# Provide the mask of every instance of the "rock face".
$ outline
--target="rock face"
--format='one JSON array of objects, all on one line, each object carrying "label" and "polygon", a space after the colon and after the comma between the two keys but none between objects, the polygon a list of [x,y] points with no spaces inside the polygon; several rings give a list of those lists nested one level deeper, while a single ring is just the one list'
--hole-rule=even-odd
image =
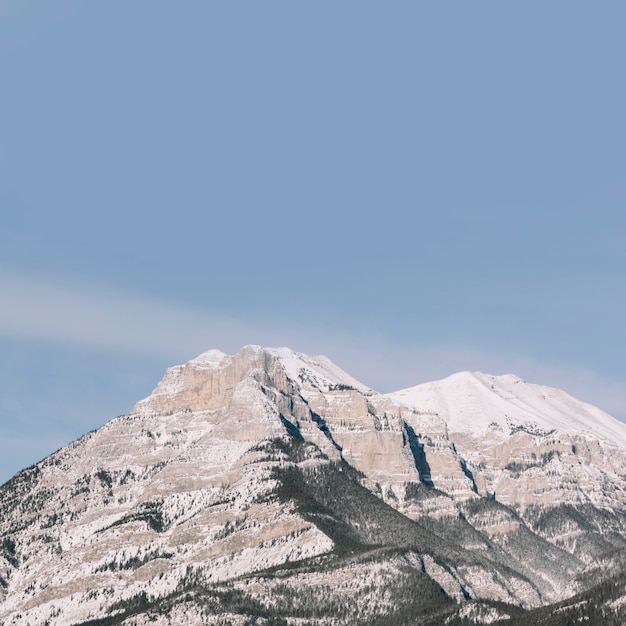
[{"label": "rock face", "polygon": [[[128,416],[119,417],[19,474],[0,488],[0,625],[87,624],[367,624],[442,623],[490,622],[559,600],[603,581],[596,561],[601,554],[612,576],[621,571],[620,549],[625,545],[626,427],[607,415],[556,390],[528,384],[518,378],[462,373],[441,381],[386,395],[375,393],[323,357],[309,357],[289,350],[248,346],[232,357],[214,349],[183,365],[170,368],[149,397],[137,403]],[[623,602],[610,609],[618,616]]]}]

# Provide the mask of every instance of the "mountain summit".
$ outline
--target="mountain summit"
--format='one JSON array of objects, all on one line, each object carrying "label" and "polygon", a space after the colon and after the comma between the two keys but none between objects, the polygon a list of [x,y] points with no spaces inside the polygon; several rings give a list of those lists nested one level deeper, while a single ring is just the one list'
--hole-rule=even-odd
[{"label": "mountain summit", "polygon": [[[529,384],[515,377],[460,373],[441,381],[385,395],[374,392],[324,357],[311,357],[288,349],[247,346],[233,356],[214,349],[168,370],[151,395],[121,416],[20,473],[0,488],[0,624],[4,626],[49,625],[321,624],[462,624],[535,619],[533,615],[582,615],[580,605],[566,599],[621,578],[621,550],[626,547],[626,427],[604,413],[557,390]],[[602,611],[621,620],[622,595],[614,584]]]},{"label": "mountain summit", "polygon": [[505,434],[512,428],[532,428],[545,432],[553,430],[572,435],[587,433],[592,439],[599,438],[626,448],[626,426],[598,408],[580,401],[559,389],[529,383],[514,375],[495,376],[476,372],[460,372],[442,380],[428,383],[395,392],[388,395],[398,401],[423,410],[435,411],[445,420],[450,430],[482,435],[491,430],[499,430]]}]

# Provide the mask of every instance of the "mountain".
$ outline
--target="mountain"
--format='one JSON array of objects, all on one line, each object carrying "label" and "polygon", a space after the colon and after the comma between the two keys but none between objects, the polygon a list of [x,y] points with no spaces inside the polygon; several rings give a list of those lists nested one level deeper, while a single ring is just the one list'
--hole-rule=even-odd
[{"label": "mountain", "polygon": [[558,390],[531,385],[515,377],[460,373],[444,380],[385,395],[374,392],[323,357],[311,357],[288,350],[247,346],[233,356],[214,350],[168,370],[151,395],[130,411],[23,471],[0,488],[0,626],[154,624],[392,624],[555,623],[572,616],[618,623],[626,614],[626,514],[626,425]]}]

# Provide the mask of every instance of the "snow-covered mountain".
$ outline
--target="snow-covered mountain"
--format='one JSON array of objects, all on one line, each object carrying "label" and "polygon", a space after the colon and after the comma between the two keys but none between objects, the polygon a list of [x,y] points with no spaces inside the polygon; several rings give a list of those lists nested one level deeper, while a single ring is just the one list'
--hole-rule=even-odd
[{"label": "snow-covered mountain", "polygon": [[[626,425],[558,390],[531,385],[515,377],[465,373],[388,395],[377,394],[323,357],[311,357],[288,350],[248,346],[231,356],[214,349],[167,371],[153,393],[130,411],[20,473],[0,488],[0,622],[1,626],[140,624],[414,624],[489,623],[505,618],[524,619],[563,600],[622,577],[626,539]],[[621,619],[622,595],[612,587],[611,605],[602,606],[607,618]],[[558,607],[559,615],[583,610],[575,604]]]},{"label": "snow-covered mountain", "polygon": [[624,424],[597,408],[576,399],[559,389],[529,383],[514,375],[494,376],[476,372],[460,372],[440,381],[432,382],[388,394],[398,401],[421,410],[435,412],[444,419],[450,431],[483,436],[491,432],[500,432],[505,439],[512,429],[529,429],[539,432],[557,431],[573,436],[586,436],[591,440],[602,440],[626,449],[626,428]]}]

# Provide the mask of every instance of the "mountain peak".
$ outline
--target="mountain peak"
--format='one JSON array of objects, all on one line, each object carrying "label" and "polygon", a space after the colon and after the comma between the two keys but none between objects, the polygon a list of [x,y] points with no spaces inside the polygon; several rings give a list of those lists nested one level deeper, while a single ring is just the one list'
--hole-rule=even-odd
[{"label": "mountain peak", "polygon": [[220,350],[216,349],[211,349],[201,354],[188,362],[197,367],[209,367],[210,369],[214,369],[218,368],[223,359],[227,357],[228,355]]},{"label": "mountain peak", "polygon": [[432,384],[440,382],[447,381],[463,384],[481,384],[489,387],[493,385],[502,385],[526,383],[524,379],[514,374],[495,375],[481,372],[465,370],[460,372],[455,373],[443,379]]},{"label": "mountain peak", "polygon": [[596,407],[576,399],[560,389],[529,383],[514,374],[496,375],[465,371],[454,374],[444,379],[419,385],[388,394],[393,399],[418,410],[425,410],[438,413],[452,432],[468,432],[479,436],[494,427],[504,434],[521,427],[527,427],[538,432],[556,431],[573,434],[587,434],[626,446],[626,425]]},{"label": "mountain peak", "polygon": [[248,344],[232,356],[215,349],[205,352],[185,363],[168,368],[164,376],[150,395],[136,404],[130,414],[169,414],[182,411],[211,409],[221,404],[233,394],[237,385],[248,378],[260,377],[267,382],[277,375],[285,377],[298,387],[316,389],[322,392],[351,388],[370,395],[373,391],[341,369],[325,356],[312,357],[285,347],[271,348]]}]

